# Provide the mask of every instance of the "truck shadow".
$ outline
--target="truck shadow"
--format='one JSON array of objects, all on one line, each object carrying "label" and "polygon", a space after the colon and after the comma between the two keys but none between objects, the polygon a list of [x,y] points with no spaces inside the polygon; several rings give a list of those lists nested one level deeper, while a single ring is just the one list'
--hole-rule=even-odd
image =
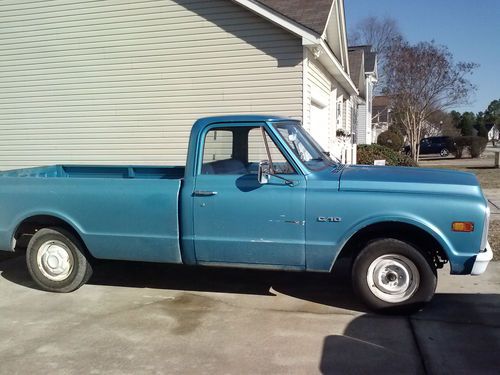
[{"label": "truck shadow", "polygon": [[[324,305],[357,311],[366,311],[352,291],[350,285],[350,279],[344,266],[339,266],[334,275],[324,274],[221,268],[201,267],[192,267],[149,263],[114,261],[99,261],[94,266],[94,274],[87,284],[135,288],[168,289],[172,290],[244,294],[272,296],[278,293],[290,296],[299,299]],[[0,262],[0,273],[3,278],[19,285],[35,289],[39,289],[37,285],[33,282],[26,268],[24,257],[18,257],[4,262]]]},{"label": "truck shadow", "polygon": [[500,294],[460,294],[437,294],[426,309],[409,317],[387,316],[365,314],[353,319],[340,334],[331,334],[324,338],[319,371],[324,374],[347,374],[360,373],[381,374],[394,373],[413,374],[498,373],[500,345]]}]

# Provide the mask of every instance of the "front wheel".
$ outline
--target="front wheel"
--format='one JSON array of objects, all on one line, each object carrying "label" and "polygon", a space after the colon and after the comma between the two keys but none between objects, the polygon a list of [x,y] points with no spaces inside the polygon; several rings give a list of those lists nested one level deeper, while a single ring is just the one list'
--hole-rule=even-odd
[{"label": "front wheel", "polygon": [[28,269],[33,279],[43,290],[63,293],[72,292],[88,281],[92,273],[92,268],[83,251],[83,246],[79,240],[69,232],[59,228],[44,228],[35,233],[28,244],[26,256]]},{"label": "front wheel", "polygon": [[375,311],[388,312],[413,312],[418,310],[433,297],[437,283],[437,276],[435,268],[420,251],[410,244],[396,239],[381,239],[369,243],[360,253],[354,263],[352,271],[353,288],[368,307]]},{"label": "front wheel", "polygon": [[440,151],[440,155],[441,157],[445,157],[449,156],[450,153],[449,153],[448,149],[444,148]]}]

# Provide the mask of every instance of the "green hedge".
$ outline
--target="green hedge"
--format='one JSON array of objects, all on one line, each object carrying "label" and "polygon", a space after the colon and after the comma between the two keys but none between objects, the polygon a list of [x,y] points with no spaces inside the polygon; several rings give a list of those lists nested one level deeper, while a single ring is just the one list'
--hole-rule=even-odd
[{"label": "green hedge", "polygon": [[375,160],[386,160],[386,165],[391,166],[401,166],[418,167],[417,163],[409,157],[401,154],[387,147],[376,144],[370,145],[359,145],[357,153],[357,160],[358,164],[373,165]]}]

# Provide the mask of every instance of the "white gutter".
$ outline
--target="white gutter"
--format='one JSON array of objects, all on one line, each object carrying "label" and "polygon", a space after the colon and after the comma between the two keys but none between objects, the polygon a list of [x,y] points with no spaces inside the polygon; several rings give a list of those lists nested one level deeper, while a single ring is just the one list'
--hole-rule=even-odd
[{"label": "white gutter", "polygon": [[321,39],[318,47],[322,50],[318,59],[328,70],[334,77],[350,95],[359,95],[359,92],[351,78],[348,74],[343,68],[341,64],[335,56],[328,45],[325,40]]}]

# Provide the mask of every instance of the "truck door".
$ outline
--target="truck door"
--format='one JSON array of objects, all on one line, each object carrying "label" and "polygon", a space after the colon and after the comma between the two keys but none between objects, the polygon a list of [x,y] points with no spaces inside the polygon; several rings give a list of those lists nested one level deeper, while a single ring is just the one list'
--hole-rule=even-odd
[{"label": "truck door", "polygon": [[[270,265],[276,268],[305,268],[305,178],[291,164],[263,126],[246,124],[235,126],[213,126],[206,132],[202,148],[203,152],[198,161],[198,172],[193,193],[195,246],[197,263],[217,263]],[[261,185],[257,178],[258,165],[260,161],[270,159],[278,177],[272,176],[267,184]]]}]

